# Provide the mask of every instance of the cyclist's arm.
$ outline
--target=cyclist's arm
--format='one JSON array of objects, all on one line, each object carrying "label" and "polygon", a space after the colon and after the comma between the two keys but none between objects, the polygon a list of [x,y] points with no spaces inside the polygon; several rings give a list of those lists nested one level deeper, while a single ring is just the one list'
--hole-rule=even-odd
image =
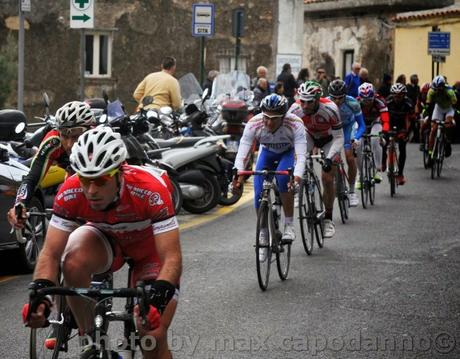
[{"label": "cyclist's arm", "polygon": [[18,190],[15,204],[22,203],[27,207],[29,204],[33,196],[36,189],[43,179],[48,171],[53,161],[53,157],[61,147],[60,138],[56,136],[52,136],[45,139],[41,144],[39,149],[32,162],[30,170],[23,180]]},{"label": "cyclist's arm", "polygon": [[448,93],[448,95],[450,99],[452,105],[455,105],[456,104],[458,99],[457,98],[455,92],[453,90],[449,90]]},{"label": "cyclist's arm", "polygon": [[36,279],[46,279],[58,284],[58,275],[62,256],[64,252],[70,232],[64,230],[56,227],[50,222],[47,232],[43,247],[38,258],[33,278]]},{"label": "cyclist's arm", "polygon": [[133,94],[133,97],[139,104],[142,99],[145,93],[145,79],[138,84],[138,85]]},{"label": "cyclist's arm", "polygon": [[250,122],[246,126],[243,133],[239,146],[235,161],[235,168],[238,170],[244,170],[245,166],[244,162],[252,147],[255,136],[255,132],[251,129]]},{"label": "cyclist's arm", "polygon": [[177,226],[175,229],[155,235],[155,241],[156,247],[161,263],[161,268],[157,280],[165,280],[175,285],[179,284],[180,277],[182,270],[182,260],[179,236],[179,230]]},{"label": "cyclist's arm", "polygon": [[302,120],[298,119],[299,125],[295,132],[294,147],[296,157],[296,161],[294,171],[294,176],[302,178],[305,169],[306,161],[307,144],[306,133]]},{"label": "cyclist's arm", "polygon": [[388,111],[384,111],[380,113],[380,119],[382,124],[383,130],[384,132],[388,132],[390,129],[390,122],[389,113]]},{"label": "cyclist's arm", "polygon": [[360,139],[365,132],[366,128],[366,127],[363,115],[361,111],[360,113],[355,115],[355,119],[358,124],[358,128],[356,131],[355,138],[356,140],[360,140]]}]

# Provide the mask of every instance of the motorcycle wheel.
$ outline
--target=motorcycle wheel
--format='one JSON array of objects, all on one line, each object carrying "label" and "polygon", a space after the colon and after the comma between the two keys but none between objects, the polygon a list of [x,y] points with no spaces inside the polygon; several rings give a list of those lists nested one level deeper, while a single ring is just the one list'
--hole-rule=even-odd
[{"label": "motorcycle wheel", "polygon": [[[18,259],[18,263],[20,267],[25,273],[29,273],[33,271],[40,252],[44,243],[46,232],[47,222],[45,218],[34,216],[27,220],[25,228],[21,231],[21,235],[27,239],[25,243],[20,243],[17,251]],[[35,212],[44,212],[44,208],[41,202],[37,197],[33,197],[30,203],[28,210]]]},{"label": "motorcycle wheel", "polygon": [[172,197],[174,205],[175,213],[178,214],[182,207],[183,201],[183,195],[180,187],[177,181],[174,179],[170,177],[170,181],[173,187],[173,190]]},{"label": "motorcycle wheel", "polygon": [[205,179],[201,185],[204,187],[205,195],[201,198],[193,200],[185,199],[183,201],[182,207],[187,211],[194,214],[200,214],[206,212],[215,207],[218,203],[221,192],[221,189],[216,177],[212,173],[208,172],[203,172]]}]

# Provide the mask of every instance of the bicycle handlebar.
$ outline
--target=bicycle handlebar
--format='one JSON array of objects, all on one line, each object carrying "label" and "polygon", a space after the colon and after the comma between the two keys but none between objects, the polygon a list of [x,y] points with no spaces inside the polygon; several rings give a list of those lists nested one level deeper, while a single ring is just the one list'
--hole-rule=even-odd
[{"label": "bicycle handlebar", "polygon": [[289,170],[283,170],[279,171],[273,170],[264,170],[254,171],[242,170],[237,172],[237,174],[241,176],[252,175],[260,175],[264,176],[271,175],[283,175],[292,176],[293,170],[291,169],[287,169]]}]

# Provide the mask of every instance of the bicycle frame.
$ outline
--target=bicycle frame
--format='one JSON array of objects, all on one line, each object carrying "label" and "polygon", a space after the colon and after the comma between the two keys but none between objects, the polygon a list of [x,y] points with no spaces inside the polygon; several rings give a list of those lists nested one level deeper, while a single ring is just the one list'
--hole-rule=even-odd
[{"label": "bicycle frame", "polygon": [[398,161],[397,148],[396,137],[398,131],[394,130],[389,132],[389,142],[387,152],[388,150],[388,163],[387,167],[388,171],[388,178],[390,185],[390,194],[392,198],[396,192],[396,188],[398,184],[396,181],[396,177],[398,172]]}]

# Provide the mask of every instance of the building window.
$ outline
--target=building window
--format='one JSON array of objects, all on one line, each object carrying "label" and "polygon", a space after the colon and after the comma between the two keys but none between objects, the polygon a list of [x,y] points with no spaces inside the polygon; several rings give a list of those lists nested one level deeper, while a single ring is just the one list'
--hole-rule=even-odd
[{"label": "building window", "polygon": [[107,33],[93,33],[85,35],[85,77],[110,77],[111,75],[112,42],[112,35]]},{"label": "building window", "polygon": [[[235,57],[230,56],[226,56],[224,57],[220,57],[219,60],[219,72],[222,73],[229,73],[229,72],[234,70],[235,68]],[[241,56],[238,59],[238,71],[246,72],[246,58]]]},{"label": "building window", "polygon": [[349,73],[351,70],[352,65],[354,61],[354,50],[344,50],[343,53],[343,60],[342,75],[342,79],[344,79],[347,73]]}]

